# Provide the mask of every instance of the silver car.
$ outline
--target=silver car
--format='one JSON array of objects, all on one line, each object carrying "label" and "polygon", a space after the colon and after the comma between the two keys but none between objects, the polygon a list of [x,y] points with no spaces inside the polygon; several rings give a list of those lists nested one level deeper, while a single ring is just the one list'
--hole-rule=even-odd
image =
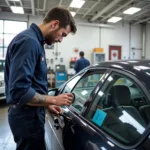
[{"label": "silver car", "polygon": [[4,100],[3,101],[6,99],[5,92],[5,88],[4,75],[4,69],[5,63],[5,59],[0,59],[0,101]]}]

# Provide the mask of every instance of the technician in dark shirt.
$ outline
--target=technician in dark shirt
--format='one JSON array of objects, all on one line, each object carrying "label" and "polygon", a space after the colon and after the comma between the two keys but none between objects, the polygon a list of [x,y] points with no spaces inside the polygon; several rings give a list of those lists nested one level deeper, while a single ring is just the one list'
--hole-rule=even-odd
[{"label": "technician in dark shirt", "polygon": [[76,31],[76,26],[74,21],[69,11],[65,9],[56,7],[49,11],[40,25],[32,24],[29,29],[26,30],[17,35],[12,41],[9,46],[7,52],[5,70],[5,76],[6,94],[7,102],[11,105],[9,109],[8,118],[10,127],[14,137],[14,141],[15,141],[17,145],[16,150],[45,150],[44,136],[44,132],[45,114],[44,107],[48,107],[51,112],[58,114],[61,110],[60,106],[65,105],[70,105],[72,101],[72,94],[62,94],[58,96],[48,96],[47,68],[44,48],[43,47],[44,43],[50,45],[56,42],[61,42],[63,38],[67,36],[70,32],[75,33]]},{"label": "technician in dark shirt", "polygon": [[83,69],[90,65],[90,62],[86,59],[84,57],[84,52],[82,51],[79,53],[80,59],[77,60],[75,64],[74,68],[76,72],[77,73],[81,71]]}]

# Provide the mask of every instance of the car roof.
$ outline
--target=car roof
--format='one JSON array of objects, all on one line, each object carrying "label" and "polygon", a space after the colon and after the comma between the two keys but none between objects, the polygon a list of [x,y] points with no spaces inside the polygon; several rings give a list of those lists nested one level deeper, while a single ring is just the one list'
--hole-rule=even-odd
[{"label": "car roof", "polygon": [[135,76],[136,77],[147,86],[150,91],[150,60],[146,59],[143,60],[127,60],[115,61],[111,61],[101,62],[97,64],[92,65],[88,68],[97,68],[101,67],[109,69],[113,69],[120,70],[127,72]]}]

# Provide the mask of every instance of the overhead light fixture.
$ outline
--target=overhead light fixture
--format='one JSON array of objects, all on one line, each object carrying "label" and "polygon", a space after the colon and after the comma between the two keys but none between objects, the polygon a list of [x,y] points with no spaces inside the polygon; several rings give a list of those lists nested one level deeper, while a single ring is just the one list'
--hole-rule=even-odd
[{"label": "overhead light fixture", "polygon": [[73,17],[76,15],[76,12],[71,12],[73,11],[70,12]]},{"label": "overhead light fixture", "polygon": [[108,22],[115,23],[123,19],[120,17],[113,17],[111,18],[106,22]]},{"label": "overhead light fixture", "polygon": [[10,1],[14,1],[19,2],[21,0],[8,0]]},{"label": "overhead light fixture", "polygon": [[125,14],[133,15],[134,14],[140,11],[141,9],[142,8],[132,7],[128,9],[123,12]]},{"label": "overhead light fixture", "polygon": [[70,7],[79,8],[80,8],[84,5],[85,1],[83,0],[73,0],[70,5]]},{"label": "overhead light fixture", "polygon": [[24,12],[23,7],[13,6],[10,7],[13,13],[24,14]]}]

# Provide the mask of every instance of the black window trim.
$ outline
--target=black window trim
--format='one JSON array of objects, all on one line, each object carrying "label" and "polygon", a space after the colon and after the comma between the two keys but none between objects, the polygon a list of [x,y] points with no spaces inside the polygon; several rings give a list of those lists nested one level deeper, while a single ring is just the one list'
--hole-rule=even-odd
[{"label": "black window trim", "polygon": [[[93,128],[94,129],[101,134],[105,136],[104,137],[108,139],[108,140],[117,146],[124,149],[134,149],[141,144],[150,133],[150,122],[146,129],[144,133],[141,136],[139,140],[136,144],[129,146],[127,146],[121,143],[117,140],[116,140],[111,136],[101,129],[99,128],[87,119],[85,115],[80,117],[87,123],[90,124]],[[111,71],[108,77],[114,72],[117,73],[121,74],[130,78],[135,82],[136,82],[139,87],[141,88],[145,95],[148,100],[148,97],[150,97],[150,94],[146,88],[144,84],[143,84],[139,81],[138,81],[137,77],[130,73],[125,71],[114,69],[108,69]],[[95,96],[92,101],[93,102],[95,98]],[[103,87],[101,85],[101,88],[99,90]],[[98,93],[97,91],[96,96]],[[92,103],[91,104],[92,106]],[[87,112],[86,113],[87,115]]]},{"label": "black window trim", "polygon": [[[86,69],[86,72],[84,69],[85,72],[84,73],[82,72],[83,73],[81,77],[72,89],[71,92],[72,92],[74,88],[80,81],[85,74],[89,71],[98,70],[96,71],[105,70],[104,73],[105,74],[106,74],[108,73],[108,77],[110,72],[108,68],[102,67],[96,68],[98,67],[93,67],[91,68]],[[66,106],[71,112],[76,114],[78,116],[84,116],[84,114],[89,107],[85,108],[83,112],[81,110],[80,114],[75,108],[70,106],[71,107]],[[95,93],[94,93],[96,89],[98,86],[102,86],[104,83],[103,84],[101,80],[96,84],[98,85],[94,88],[89,96],[88,100],[86,101],[90,101],[91,97],[93,97],[91,98],[95,97]],[[74,78],[80,74],[82,73],[80,73],[75,76],[74,77]],[[67,81],[66,85],[68,83]],[[62,92],[64,90],[63,88]],[[73,79],[72,77],[71,79]]]}]

